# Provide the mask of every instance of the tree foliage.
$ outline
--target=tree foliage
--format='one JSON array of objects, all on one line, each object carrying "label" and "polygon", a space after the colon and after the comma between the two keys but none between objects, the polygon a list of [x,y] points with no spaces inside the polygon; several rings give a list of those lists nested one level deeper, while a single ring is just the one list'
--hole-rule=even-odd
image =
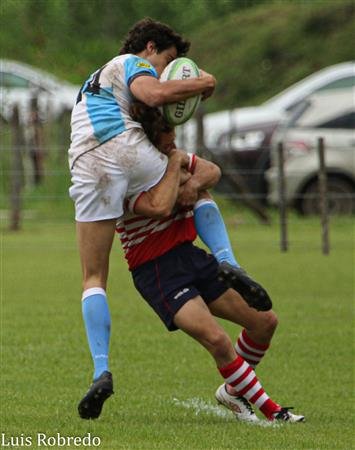
[{"label": "tree foliage", "polygon": [[354,58],[354,2],[349,0],[328,1],[324,0],[176,0],[0,0],[0,43],[1,57],[23,61],[47,70],[67,80],[80,84],[87,75],[118,53],[123,39],[132,24],[144,17],[149,16],[169,24],[192,41],[191,55],[199,65],[217,75],[219,83],[217,95],[209,104],[210,108],[215,109],[258,101],[314,70],[339,61]]}]

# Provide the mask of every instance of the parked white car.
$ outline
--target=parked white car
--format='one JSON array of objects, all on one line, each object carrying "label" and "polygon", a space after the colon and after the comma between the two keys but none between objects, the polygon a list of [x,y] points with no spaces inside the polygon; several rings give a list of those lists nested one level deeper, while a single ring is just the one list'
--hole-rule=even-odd
[{"label": "parked white car", "polygon": [[[289,87],[259,106],[238,108],[231,110],[227,110],[205,115],[204,120],[204,139],[206,146],[212,148],[216,146],[221,135],[232,131],[232,133],[248,130],[233,138],[234,144],[234,150],[250,149],[250,141],[253,149],[259,147],[264,139],[263,133],[255,133],[259,128],[263,129],[267,123],[272,128],[288,115],[292,113],[302,101],[310,95],[318,91],[339,88],[351,87],[355,85],[355,62],[351,61],[330,66],[314,73]],[[184,142],[185,148],[192,152],[196,147],[196,120],[191,120],[179,130],[180,140]]]},{"label": "parked white car", "polygon": [[[278,124],[292,113],[304,99],[316,92],[337,88],[355,86],[355,62],[346,62],[325,68],[305,78],[259,106],[243,108],[209,114],[204,117],[204,138],[205,144],[212,152],[221,156],[226,169],[237,172],[243,179],[251,194],[261,201],[266,202],[268,185],[265,178],[265,172],[270,166],[270,144],[272,136]],[[196,138],[197,134],[196,121],[191,120],[182,129],[178,130],[178,144],[189,151],[196,152],[197,145]],[[228,180],[222,174],[222,179],[218,186],[218,191],[232,193],[235,188],[229,185]]]},{"label": "parked white car", "polygon": [[23,63],[5,59],[0,59],[0,89],[1,105],[0,114],[6,121],[10,120],[15,104],[19,107],[21,119],[25,121],[29,118],[30,102],[33,97],[38,98],[39,110],[43,120],[55,118],[59,116],[65,111],[70,111],[73,107],[80,87],[59,79],[43,71]]},{"label": "parked white car", "polygon": [[305,215],[319,213],[318,177],[319,159],[317,149],[318,138],[323,137],[325,144],[325,159],[327,174],[330,213],[341,213],[350,214],[355,212],[355,88],[340,89],[325,90],[313,95],[300,104],[290,120],[280,125],[273,135],[271,145],[271,167],[266,173],[266,177],[269,183],[269,202],[277,205],[279,201],[278,184],[278,158],[277,147],[279,142],[283,142],[285,151],[285,162],[284,166],[286,182],[286,197],[287,201]]}]

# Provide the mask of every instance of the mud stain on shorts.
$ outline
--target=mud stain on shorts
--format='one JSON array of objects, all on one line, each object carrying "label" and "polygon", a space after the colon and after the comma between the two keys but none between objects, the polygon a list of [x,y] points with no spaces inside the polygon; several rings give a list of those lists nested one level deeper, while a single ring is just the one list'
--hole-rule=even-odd
[{"label": "mud stain on shorts", "polygon": [[91,170],[95,177],[97,181],[95,185],[95,190],[101,195],[100,200],[105,206],[110,205],[111,201],[110,195],[105,195],[108,188],[112,181],[111,176],[105,172],[101,165],[99,164],[97,159],[95,158],[92,162],[91,166]]},{"label": "mud stain on shorts", "polygon": [[126,145],[125,147],[119,147],[114,138],[101,146],[100,152],[102,156],[106,158],[115,162],[119,168],[125,171],[129,170],[137,164],[137,160],[138,152],[135,146]]},{"label": "mud stain on shorts", "polygon": [[111,182],[111,177],[106,173],[104,173],[100,175],[97,183],[95,187],[96,190],[100,190],[103,191],[107,189],[107,187]]},{"label": "mud stain on shorts", "polygon": [[104,196],[101,198],[101,202],[106,206],[110,205],[111,203],[111,196]]},{"label": "mud stain on shorts", "polygon": [[132,147],[128,147],[126,148],[121,150],[115,154],[115,160],[116,160],[119,167],[124,170],[128,170],[135,166],[137,162],[137,155],[138,153],[136,148]]},{"label": "mud stain on shorts", "polygon": [[[98,174],[98,180],[95,186],[95,190],[101,194],[100,200],[105,206],[109,206],[111,203],[111,196],[109,195],[105,195],[108,187],[111,183],[111,178],[109,174],[105,173],[100,173],[102,174]],[[97,166],[95,171],[97,172]]]}]

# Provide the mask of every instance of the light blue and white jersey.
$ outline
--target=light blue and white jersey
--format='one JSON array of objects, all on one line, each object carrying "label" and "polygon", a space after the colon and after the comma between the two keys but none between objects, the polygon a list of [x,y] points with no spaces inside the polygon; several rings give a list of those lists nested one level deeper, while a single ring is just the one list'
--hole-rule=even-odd
[{"label": "light blue and white jersey", "polygon": [[71,124],[72,131],[71,136],[71,145],[69,151],[69,158],[70,168],[80,155],[96,147],[129,129],[136,128],[142,128],[141,124],[132,119],[130,113],[131,104],[134,99],[129,88],[132,81],[139,76],[144,75],[158,77],[156,70],[147,60],[131,54],[116,56],[103,67],[91,75],[82,87],[77,98],[77,102],[72,111]]}]

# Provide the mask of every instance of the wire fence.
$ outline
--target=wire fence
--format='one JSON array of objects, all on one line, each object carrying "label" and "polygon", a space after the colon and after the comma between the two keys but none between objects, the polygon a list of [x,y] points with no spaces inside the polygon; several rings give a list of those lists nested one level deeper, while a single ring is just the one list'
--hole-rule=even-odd
[{"label": "wire fence", "polygon": [[[289,246],[288,227],[291,222],[303,219],[290,211],[290,206],[296,206],[304,215],[312,213],[319,214],[323,253],[328,254],[330,250],[329,233],[329,213],[333,218],[345,213],[350,220],[355,210],[354,174],[355,170],[350,163],[341,173],[340,166],[334,171],[334,165],[327,165],[328,159],[333,162],[332,152],[346,155],[345,160],[354,161],[354,147],[338,146],[327,147],[327,141],[322,138],[318,139],[313,149],[295,157],[289,147],[280,142],[276,148],[260,147],[258,156],[245,161],[236,149],[225,147],[222,152],[220,148],[207,148],[203,141],[203,120],[199,118],[196,145],[197,153],[217,163],[222,168],[222,179],[216,189],[219,198],[245,205],[259,222],[266,224],[275,219],[275,207],[280,227],[280,250],[286,252]],[[31,101],[29,118],[25,124],[20,120],[19,111],[15,104],[11,118],[8,122],[1,121],[0,169],[1,173],[0,198],[0,217],[3,221],[7,218],[11,230],[20,230],[22,220],[36,220],[36,211],[44,203],[56,204],[59,212],[63,213],[64,220],[73,214],[73,207],[68,196],[68,190],[70,183],[70,175],[67,159],[70,131],[69,112],[64,112],[57,121],[41,121],[37,103],[35,99]],[[311,167],[305,167],[308,157]]]}]

